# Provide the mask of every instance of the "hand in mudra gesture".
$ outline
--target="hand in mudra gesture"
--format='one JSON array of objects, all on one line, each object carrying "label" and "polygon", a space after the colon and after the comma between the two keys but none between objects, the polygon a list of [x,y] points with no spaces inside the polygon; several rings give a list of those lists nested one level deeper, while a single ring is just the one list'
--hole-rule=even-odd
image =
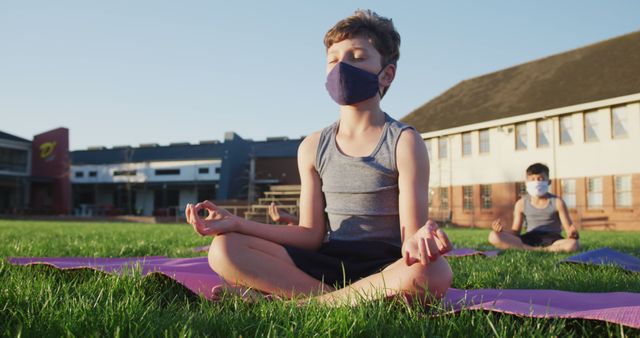
[{"label": "hand in mudra gesture", "polygon": [[403,257],[407,265],[412,265],[419,262],[424,265],[426,265],[437,259],[442,255],[452,250],[453,247],[446,234],[438,225],[435,221],[429,220],[426,224],[419,229],[411,238],[405,240],[402,247]]},{"label": "hand in mudra gesture", "polygon": [[[238,217],[234,215],[225,209],[217,206],[213,203],[209,201],[204,201],[194,205],[188,203],[185,209],[185,214],[187,222],[192,225],[195,231],[202,236],[213,236],[236,230]],[[200,210],[205,210],[205,215],[203,218],[198,214]]]}]

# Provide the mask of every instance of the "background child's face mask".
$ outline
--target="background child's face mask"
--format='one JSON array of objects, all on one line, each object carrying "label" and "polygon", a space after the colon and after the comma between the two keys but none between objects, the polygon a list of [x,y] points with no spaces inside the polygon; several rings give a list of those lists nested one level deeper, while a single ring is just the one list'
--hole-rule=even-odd
[{"label": "background child's face mask", "polygon": [[527,181],[526,184],[526,189],[528,194],[532,196],[535,196],[539,197],[544,195],[548,192],[549,186],[549,185],[548,181]]}]

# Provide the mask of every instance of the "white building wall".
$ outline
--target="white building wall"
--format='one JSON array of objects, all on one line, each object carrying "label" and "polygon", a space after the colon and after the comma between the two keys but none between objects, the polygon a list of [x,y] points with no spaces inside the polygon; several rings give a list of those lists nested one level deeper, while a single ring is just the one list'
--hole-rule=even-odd
[{"label": "white building wall", "polygon": [[[72,165],[71,170],[71,181],[73,184],[84,183],[125,183],[162,182],[178,182],[208,180],[219,180],[221,175],[217,172],[221,166],[221,160],[199,160],[197,161],[174,161],[152,162],[128,163],[97,165]],[[156,175],[157,169],[179,169],[181,174],[175,175]],[[116,171],[131,171],[136,170],[136,175],[131,175],[113,176]],[[199,168],[208,168],[209,172],[205,174],[198,173]],[[89,177],[91,171],[97,172],[96,177]],[[82,172],[84,177],[76,177],[76,172]]]},{"label": "white building wall", "polygon": [[[621,139],[613,139],[611,133],[611,106],[599,107],[596,102],[591,105],[580,105],[584,110],[573,112],[567,111],[562,114],[572,116],[572,133],[573,145],[559,145],[560,128],[559,123],[559,115],[547,114],[546,120],[551,121],[551,133],[548,147],[538,148],[536,144],[536,122],[545,118],[544,113],[528,114],[528,120],[524,119],[505,124],[495,120],[493,126],[486,122],[476,125],[465,126],[465,132],[471,130],[472,152],[471,156],[462,156],[462,139],[461,128],[454,128],[449,135],[446,130],[423,134],[423,138],[430,140],[430,187],[499,183],[525,180],[525,169],[532,163],[539,162],[547,164],[550,169],[551,178],[569,178],[640,173],[640,102],[633,102],[626,105],[628,119],[626,125],[628,137]],[[584,111],[591,111],[597,109],[598,130],[599,142],[584,142]],[[515,122],[527,124],[527,150],[515,150]],[[490,142],[490,152],[486,154],[479,154],[479,128],[489,128]],[[446,159],[439,159],[439,138],[447,139],[448,145],[448,155]]]}]

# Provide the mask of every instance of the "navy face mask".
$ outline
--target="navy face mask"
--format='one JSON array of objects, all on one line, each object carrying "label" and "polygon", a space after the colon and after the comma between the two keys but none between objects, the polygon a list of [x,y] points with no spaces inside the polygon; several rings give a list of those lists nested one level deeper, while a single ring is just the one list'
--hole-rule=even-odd
[{"label": "navy face mask", "polygon": [[326,87],[332,99],[340,105],[350,105],[370,98],[376,95],[379,90],[379,86],[378,75],[384,70],[384,66],[377,74],[368,72],[340,61],[330,72],[327,77]]}]

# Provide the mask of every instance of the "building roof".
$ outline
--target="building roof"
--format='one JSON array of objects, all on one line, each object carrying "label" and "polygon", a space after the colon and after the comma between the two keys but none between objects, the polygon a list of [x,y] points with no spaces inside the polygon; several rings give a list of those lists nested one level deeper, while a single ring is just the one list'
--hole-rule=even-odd
[{"label": "building roof", "polygon": [[276,158],[293,157],[297,157],[297,151],[302,139],[296,139],[292,140],[286,140],[264,141],[253,142],[253,147],[255,154],[256,158]]},{"label": "building roof", "polygon": [[0,131],[0,139],[13,141],[27,143],[31,143],[31,141],[17,136]]},{"label": "building roof", "polygon": [[[156,146],[146,145],[139,147],[119,147],[107,149],[92,149],[75,151],[71,152],[71,160],[73,165],[101,164],[111,164],[131,162],[171,161],[190,160],[199,160],[222,159],[226,152],[233,153],[241,150],[231,142],[223,142],[225,143],[176,144],[165,146]],[[256,142],[245,140],[240,140],[252,145],[256,157],[265,158],[296,157],[301,139],[289,140],[261,141]]]},{"label": "building roof", "polygon": [[178,160],[195,160],[218,159],[222,158],[227,147],[222,144],[199,144],[197,145],[175,145],[152,147],[147,147],[85,150],[75,151],[71,152],[71,161],[74,165],[97,164],[111,164],[131,162],[167,161]]},{"label": "building roof", "polygon": [[421,132],[429,132],[525,114],[632,94],[640,93],[640,31],[638,31],[573,50],[463,81],[404,117],[402,121],[414,126]]}]

